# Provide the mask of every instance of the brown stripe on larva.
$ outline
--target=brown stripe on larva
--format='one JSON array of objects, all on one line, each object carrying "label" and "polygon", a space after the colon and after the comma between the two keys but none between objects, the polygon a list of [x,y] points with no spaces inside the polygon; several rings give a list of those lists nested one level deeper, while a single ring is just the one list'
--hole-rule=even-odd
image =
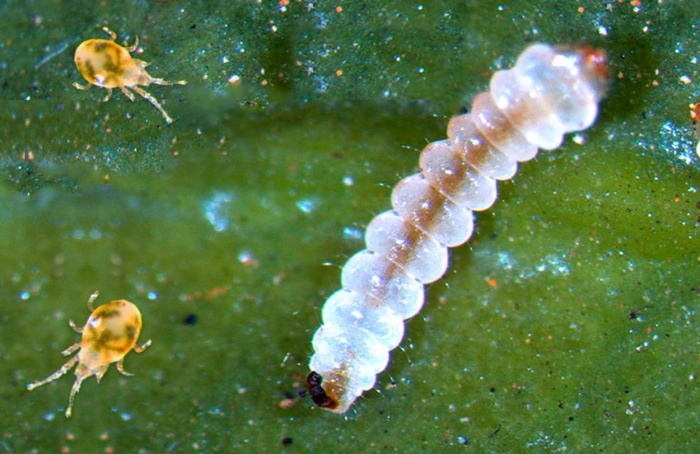
[{"label": "brown stripe on larva", "polygon": [[552,113],[548,111],[548,106],[539,104],[537,105],[522,98],[511,99],[507,108],[501,110],[510,123],[509,128],[521,131],[527,130],[531,123],[533,118],[541,118],[545,112],[547,116]]},{"label": "brown stripe on larva", "polygon": [[[370,297],[371,304],[375,307],[386,304],[390,297],[389,288],[378,284],[375,284],[372,288],[371,293],[366,294],[369,299]],[[400,279],[406,276],[410,276],[403,267],[391,260],[387,260],[384,270],[384,280],[388,282],[396,279]]]},{"label": "brown stripe on larva", "polygon": [[498,160],[502,161],[508,157],[490,145],[487,139],[476,127],[472,120],[471,115],[464,115],[455,118],[451,121],[448,130],[448,138],[455,147],[455,152],[462,154],[465,160],[477,170],[483,169],[488,166],[491,161]]},{"label": "brown stripe on larva", "polygon": [[420,229],[427,234],[432,231],[437,222],[438,215],[444,208],[447,201],[447,197],[441,193],[431,185],[429,185],[430,190],[428,197],[416,212],[411,213],[411,218],[404,219]]},{"label": "brown stripe on larva", "polygon": [[[450,159],[449,163],[445,163],[441,177],[438,181],[431,181],[431,186],[454,200],[457,199],[456,195],[460,190],[464,183],[465,176],[472,167],[464,158],[463,154],[457,153],[451,148]],[[425,147],[440,146],[439,142],[434,142]]]},{"label": "brown stripe on larva", "polygon": [[432,237],[412,223],[403,221],[404,229],[401,233],[405,233],[404,238],[408,241],[395,241],[388,254],[383,255],[391,261],[402,267],[410,263],[421,250],[421,245],[425,242],[431,241]]},{"label": "brown stripe on larva", "polygon": [[517,129],[513,127],[505,115],[495,107],[491,94],[488,91],[477,95],[474,100],[472,107],[473,112],[472,118],[476,126],[487,140],[496,148],[500,150],[504,147],[514,144],[534,148]]}]

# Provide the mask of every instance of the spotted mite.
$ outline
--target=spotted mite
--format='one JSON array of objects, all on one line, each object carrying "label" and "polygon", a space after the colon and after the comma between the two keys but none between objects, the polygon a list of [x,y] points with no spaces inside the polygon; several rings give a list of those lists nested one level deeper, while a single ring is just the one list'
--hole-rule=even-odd
[{"label": "spotted mite", "polygon": [[140,347],[136,345],[142,326],[142,316],[137,306],[126,300],[115,300],[93,309],[93,303],[99,294],[96,290],[90,297],[88,301],[88,309],[92,312],[83,328],[77,327],[71,319],[68,323],[74,331],[82,334],[81,342],[75,343],[62,352],[65,357],[77,351],[78,353],[53,374],[47,378],[27,385],[29,391],[59,378],[67,372],[78,362],[75,374],[77,378],[71,390],[68,407],[65,414],[67,418],[71,416],[74,399],[83,381],[94,374],[98,383],[107,371],[111,363],[116,362],[117,370],[125,376],[134,376],[124,370],[123,362],[126,354],[133,349],[138,353],[143,352],[151,343],[150,339]]},{"label": "spotted mite", "polygon": [[138,36],[133,45],[128,47],[123,47],[115,42],[118,35],[106,27],[102,27],[104,31],[110,34],[110,39],[92,39],[82,42],[76,50],[74,60],[78,70],[89,84],[85,85],[73,83],[76,88],[83,90],[89,90],[93,85],[106,88],[108,92],[103,102],[109,101],[113,88],[119,88],[132,102],[136,100],[130,89],[149,101],[161,112],[167,124],[171,124],[173,120],[154,97],[139,86],[147,86],[151,84],[166,85],[184,85],[188,83],[184,80],[172,82],[150,76],[145,69],[150,63],[134,58],[129,54],[138,48]]}]

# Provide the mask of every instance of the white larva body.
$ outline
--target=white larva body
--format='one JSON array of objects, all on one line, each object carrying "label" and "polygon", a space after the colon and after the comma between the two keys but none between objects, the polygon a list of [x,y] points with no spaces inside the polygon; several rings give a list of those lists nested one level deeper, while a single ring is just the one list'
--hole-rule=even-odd
[{"label": "white larva body", "polygon": [[329,297],[322,310],[323,325],[316,331],[312,342],[315,352],[311,359],[307,387],[315,404],[334,412],[344,413],[361,394],[374,386],[377,374],[385,369],[389,360],[389,351],[398,346],[403,336],[404,320],[417,314],[424,301],[423,286],[440,278],[447,269],[447,248],[461,245],[470,238],[473,228],[473,210],[486,210],[496,200],[496,179],[511,179],[516,172],[517,162],[532,159],[539,148],[554,149],[560,145],[564,134],[588,128],[595,120],[607,79],[604,53],[590,48],[536,44],[529,47],[523,52],[512,69],[495,72],[490,83],[490,91],[476,95],[470,114],[454,117],[448,126],[447,139],[427,145],[420,155],[421,172],[401,180],[392,192],[392,210],[379,214],[368,225],[365,235],[366,248],[351,257],[342,270],[342,288]]}]

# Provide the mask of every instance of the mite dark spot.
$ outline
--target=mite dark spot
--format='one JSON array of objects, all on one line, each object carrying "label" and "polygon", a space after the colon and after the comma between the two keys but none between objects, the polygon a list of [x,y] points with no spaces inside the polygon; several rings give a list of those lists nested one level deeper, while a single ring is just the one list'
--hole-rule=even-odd
[{"label": "mite dark spot", "polygon": [[[121,56],[121,52],[115,49],[115,51],[108,53],[108,57],[104,63],[103,61],[103,68],[107,73],[116,75],[120,75],[124,73],[124,68],[122,67]],[[106,77],[107,80],[110,76]]]},{"label": "mite dark spot", "polygon": [[282,446],[287,447],[292,445],[293,441],[294,440],[290,437],[286,437],[282,439]]},{"label": "mite dark spot", "polygon": [[95,69],[91,62],[89,60],[87,61],[82,62],[84,65],[84,73],[88,75],[91,79],[94,79],[95,75]]},{"label": "mite dark spot", "polygon": [[120,312],[119,309],[104,309],[99,316],[100,318],[105,319],[113,318],[119,316]]},{"label": "mite dark spot", "polygon": [[317,406],[328,409],[333,409],[338,406],[338,402],[328,396],[321,385],[323,381],[322,376],[314,371],[311,371],[307,377],[306,384],[308,390],[312,400]]},{"label": "mite dark spot", "polygon": [[123,346],[120,340],[120,336],[115,335],[114,333],[109,330],[102,330],[99,334],[99,336],[94,339],[94,345],[100,350],[105,350],[121,352],[123,350]]}]

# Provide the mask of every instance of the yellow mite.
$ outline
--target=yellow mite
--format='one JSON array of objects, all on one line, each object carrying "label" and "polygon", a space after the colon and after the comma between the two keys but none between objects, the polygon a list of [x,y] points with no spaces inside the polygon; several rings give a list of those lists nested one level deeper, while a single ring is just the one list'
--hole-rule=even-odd
[{"label": "yellow mite", "polygon": [[119,88],[132,102],[136,100],[130,89],[149,101],[161,112],[167,123],[171,124],[173,120],[154,97],[139,86],[147,86],[151,84],[166,85],[184,85],[188,82],[183,80],[172,82],[150,76],[145,69],[150,63],[132,57],[130,53],[138,49],[138,36],[133,45],[125,48],[115,42],[117,35],[108,28],[103,27],[104,31],[110,34],[110,40],[100,39],[92,39],[82,42],[76,50],[74,60],[78,70],[89,83],[89,85],[72,84],[77,88],[83,90],[89,89],[94,85],[108,89],[108,93],[103,102],[109,101],[113,88]]},{"label": "yellow mite", "polygon": [[132,303],[126,300],[116,300],[105,304],[93,310],[93,303],[99,294],[96,290],[90,297],[88,301],[88,309],[92,312],[83,328],[77,327],[71,319],[68,323],[75,332],[82,333],[81,342],[75,343],[61,353],[66,357],[79,349],[78,353],[53,374],[46,379],[26,385],[29,391],[57,379],[66,373],[78,362],[75,374],[77,378],[72,388],[65,416],[70,418],[75,395],[79,392],[81,382],[94,374],[98,384],[112,362],[117,362],[117,371],[127,376],[134,376],[123,369],[124,356],[132,349],[138,353],[144,351],[151,343],[150,339],[140,347],[136,345],[142,326],[142,317],[138,308]]}]

